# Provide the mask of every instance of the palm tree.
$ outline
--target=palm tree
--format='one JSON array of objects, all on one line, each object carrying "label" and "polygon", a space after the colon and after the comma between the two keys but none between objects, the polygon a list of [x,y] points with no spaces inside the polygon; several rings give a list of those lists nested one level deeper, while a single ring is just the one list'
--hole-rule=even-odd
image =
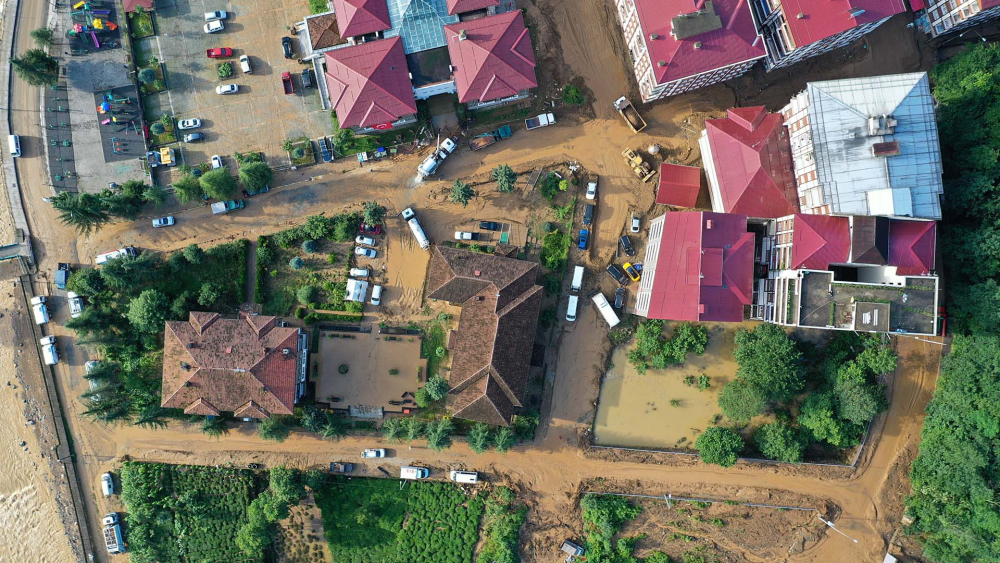
[{"label": "palm tree", "polygon": [[202,432],[213,438],[218,439],[224,435],[228,435],[229,431],[229,428],[224,418],[218,417],[207,417],[206,415],[201,427]]},{"label": "palm tree", "polygon": [[34,86],[53,85],[58,81],[58,61],[40,49],[30,49],[21,56],[12,58],[10,62],[14,69],[16,74],[29,84]]},{"label": "palm tree", "polygon": [[461,203],[465,208],[468,204],[471,198],[477,195],[475,191],[466,183],[459,180],[455,180],[450,195],[450,200],[454,203]]},{"label": "palm tree", "polygon": [[169,411],[166,409],[157,405],[152,405],[144,408],[141,412],[138,419],[133,423],[147,429],[156,429],[165,427],[167,424],[164,419]]},{"label": "palm tree", "polygon": [[91,417],[100,422],[109,423],[113,423],[130,418],[130,403],[120,395],[112,395],[108,394],[103,396],[89,408],[83,412],[84,415]]},{"label": "palm tree", "polygon": [[60,220],[66,225],[74,227],[80,234],[89,235],[91,231],[109,221],[109,216],[104,203],[100,197],[94,194],[86,193],[74,194],[70,192],[63,192],[50,199],[52,205],[60,214]]}]

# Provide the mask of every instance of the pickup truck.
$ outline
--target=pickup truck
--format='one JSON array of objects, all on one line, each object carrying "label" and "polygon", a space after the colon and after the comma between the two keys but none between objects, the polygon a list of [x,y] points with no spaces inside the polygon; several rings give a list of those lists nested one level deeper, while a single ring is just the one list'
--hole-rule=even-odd
[{"label": "pickup truck", "polygon": [[534,117],[525,119],[526,130],[530,130],[540,128],[556,123],[556,120],[553,113],[544,113]]},{"label": "pickup truck", "polygon": [[243,200],[231,200],[223,202],[216,202],[211,204],[212,214],[223,214],[233,210],[244,208],[245,204]]},{"label": "pickup truck", "polygon": [[353,472],[354,468],[354,464],[350,463],[346,463],[332,462],[330,465],[330,471],[333,473],[349,473]]},{"label": "pickup truck", "polygon": [[65,289],[71,270],[70,264],[66,263],[58,263],[57,269],[54,276],[54,283],[58,289]]},{"label": "pickup truck", "polygon": [[638,133],[646,127],[646,123],[639,113],[626,97],[622,96],[613,103],[614,106],[625,120],[629,126],[633,133]]},{"label": "pickup truck", "polygon": [[107,550],[110,554],[119,554],[125,552],[124,542],[121,533],[118,515],[117,513],[108,513],[102,520],[104,537]]},{"label": "pickup truck", "polygon": [[454,235],[455,239],[460,241],[467,240],[472,240],[476,241],[480,240],[480,233],[476,232],[460,231],[456,231]]},{"label": "pickup truck", "polygon": [[469,146],[472,151],[476,151],[491,145],[500,140],[506,139],[512,135],[512,130],[509,125],[505,125],[493,131],[479,135],[469,141]]},{"label": "pickup truck", "polygon": [[214,48],[206,50],[206,56],[209,58],[217,58],[232,57],[232,49],[223,47],[224,48]]},{"label": "pickup truck", "polygon": [[291,76],[289,72],[283,72],[281,78],[285,96],[286,95],[293,94],[295,90],[293,81]]}]

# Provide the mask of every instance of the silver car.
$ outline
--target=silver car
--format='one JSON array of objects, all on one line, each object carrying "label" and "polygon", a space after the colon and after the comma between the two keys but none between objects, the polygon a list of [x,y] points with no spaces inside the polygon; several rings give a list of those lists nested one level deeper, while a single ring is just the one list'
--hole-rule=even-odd
[{"label": "silver car", "polygon": [[356,244],[361,245],[371,246],[375,246],[375,242],[373,238],[362,236],[364,235],[358,235],[355,240]]},{"label": "silver car", "polygon": [[215,20],[217,21],[212,21],[204,25],[204,33],[209,34],[219,32],[224,30],[224,25],[221,21]]},{"label": "silver car", "polygon": [[355,254],[359,256],[364,256],[368,258],[375,258],[377,255],[377,251],[373,249],[357,246],[359,247],[355,247]]},{"label": "silver car", "polygon": [[167,217],[157,218],[152,220],[152,224],[154,228],[170,226],[174,225],[175,221],[173,216],[165,216]]},{"label": "silver car", "polygon": [[198,128],[202,126],[202,121],[198,118],[192,118],[178,121],[178,130],[186,130]]},{"label": "silver car", "polygon": [[217,94],[223,95],[228,94],[236,94],[239,90],[239,86],[236,84],[225,84],[217,86],[216,90]]}]

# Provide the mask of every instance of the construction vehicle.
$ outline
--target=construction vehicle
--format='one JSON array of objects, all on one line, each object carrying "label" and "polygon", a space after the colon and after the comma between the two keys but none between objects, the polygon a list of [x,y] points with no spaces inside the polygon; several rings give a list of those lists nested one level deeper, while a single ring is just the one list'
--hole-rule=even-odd
[{"label": "construction vehicle", "polygon": [[406,222],[417,241],[421,249],[428,250],[430,245],[430,242],[419,223],[412,208],[406,208],[401,212],[402,217]]},{"label": "construction vehicle", "polygon": [[469,141],[469,146],[472,151],[476,151],[491,145],[500,140],[508,138],[512,135],[512,130],[509,125],[505,125],[493,131],[479,135]]},{"label": "construction vehicle", "polygon": [[638,133],[646,127],[646,123],[636,109],[626,97],[622,96],[613,103],[614,106],[626,121],[633,133]]},{"label": "construction vehicle", "polygon": [[626,148],[622,154],[635,175],[643,182],[648,182],[657,172],[635,152],[631,148]]}]

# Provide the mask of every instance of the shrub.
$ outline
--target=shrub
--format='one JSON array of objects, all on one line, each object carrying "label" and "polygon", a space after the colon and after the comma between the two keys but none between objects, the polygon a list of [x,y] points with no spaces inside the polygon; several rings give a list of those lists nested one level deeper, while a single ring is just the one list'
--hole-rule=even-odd
[{"label": "shrub", "polygon": [[138,73],[138,78],[140,82],[145,85],[149,85],[157,80],[157,76],[155,70],[150,68],[141,68]]},{"label": "shrub", "polygon": [[739,434],[728,428],[713,426],[705,430],[696,440],[695,446],[705,463],[715,464],[725,467],[730,467],[736,463],[740,451],[744,445],[743,441]]},{"label": "shrub", "polygon": [[166,129],[160,122],[155,122],[150,125],[150,132],[154,135],[161,135],[165,133]]},{"label": "shrub", "polygon": [[296,256],[292,258],[289,262],[289,267],[294,270],[299,270],[304,266],[304,262],[302,258]]},{"label": "shrub", "polygon": [[225,62],[218,65],[217,69],[217,73],[218,77],[223,79],[233,76],[233,67],[231,62]]},{"label": "shrub", "polygon": [[301,247],[303,252],[308,253],[316,253],[318,246],[316,240],[307,240],[302,243]]},{"label": "shrub", "polygon": [[432,401],[426,388],[427,387],[421,387],[417,389],[414,395],[414,400],[416,404],[419,408],[426,408],[430,405]]},{"label": "shrub", "polygon": [[302,307],[297,307],[294,313],[295,317],[300,319],[304,319],[307,313],[306,309]]},{"label": "shrub", "polygon": [[374,226],[382,224],[386,211],[385,207],[379,204],[375,201],[365,201],[363,209],[363,219],[366,224]]},{"label": "shrub", "polygon": [[296,160],[298,160],[304,158],[305,154],[305,152],[303,148],[299,147],[292,149],[292,157]]},{"label": "shrub", "polygon": [[304,306],[311,306],[311,304],[315,303],[319,292],[319,290],[316,286],[308,285],[304,285],[297,290],[296,295],[298,302]]},{"label": "shrub", "polygon": [[725,384],[718,398],[718,403],[727,417],[735,421],[744,422],[764,412],[767,404],[765,396],[756,386],[752,385],[738,378]]},{"label": "shrub", "polygon": [[259,436],[263,439],[279,442],[283,442],[290,434],[290,427],[288,423],[287,417],[281,416],[273,416],[270,418],[261,420],[258,427]]},{"label": "shrub", "polygon": [[579,88],[573,85],[567,85],[563,90],[562,95],[562,99],[565,104],[576,105],[582,104],[585,100]]}]

